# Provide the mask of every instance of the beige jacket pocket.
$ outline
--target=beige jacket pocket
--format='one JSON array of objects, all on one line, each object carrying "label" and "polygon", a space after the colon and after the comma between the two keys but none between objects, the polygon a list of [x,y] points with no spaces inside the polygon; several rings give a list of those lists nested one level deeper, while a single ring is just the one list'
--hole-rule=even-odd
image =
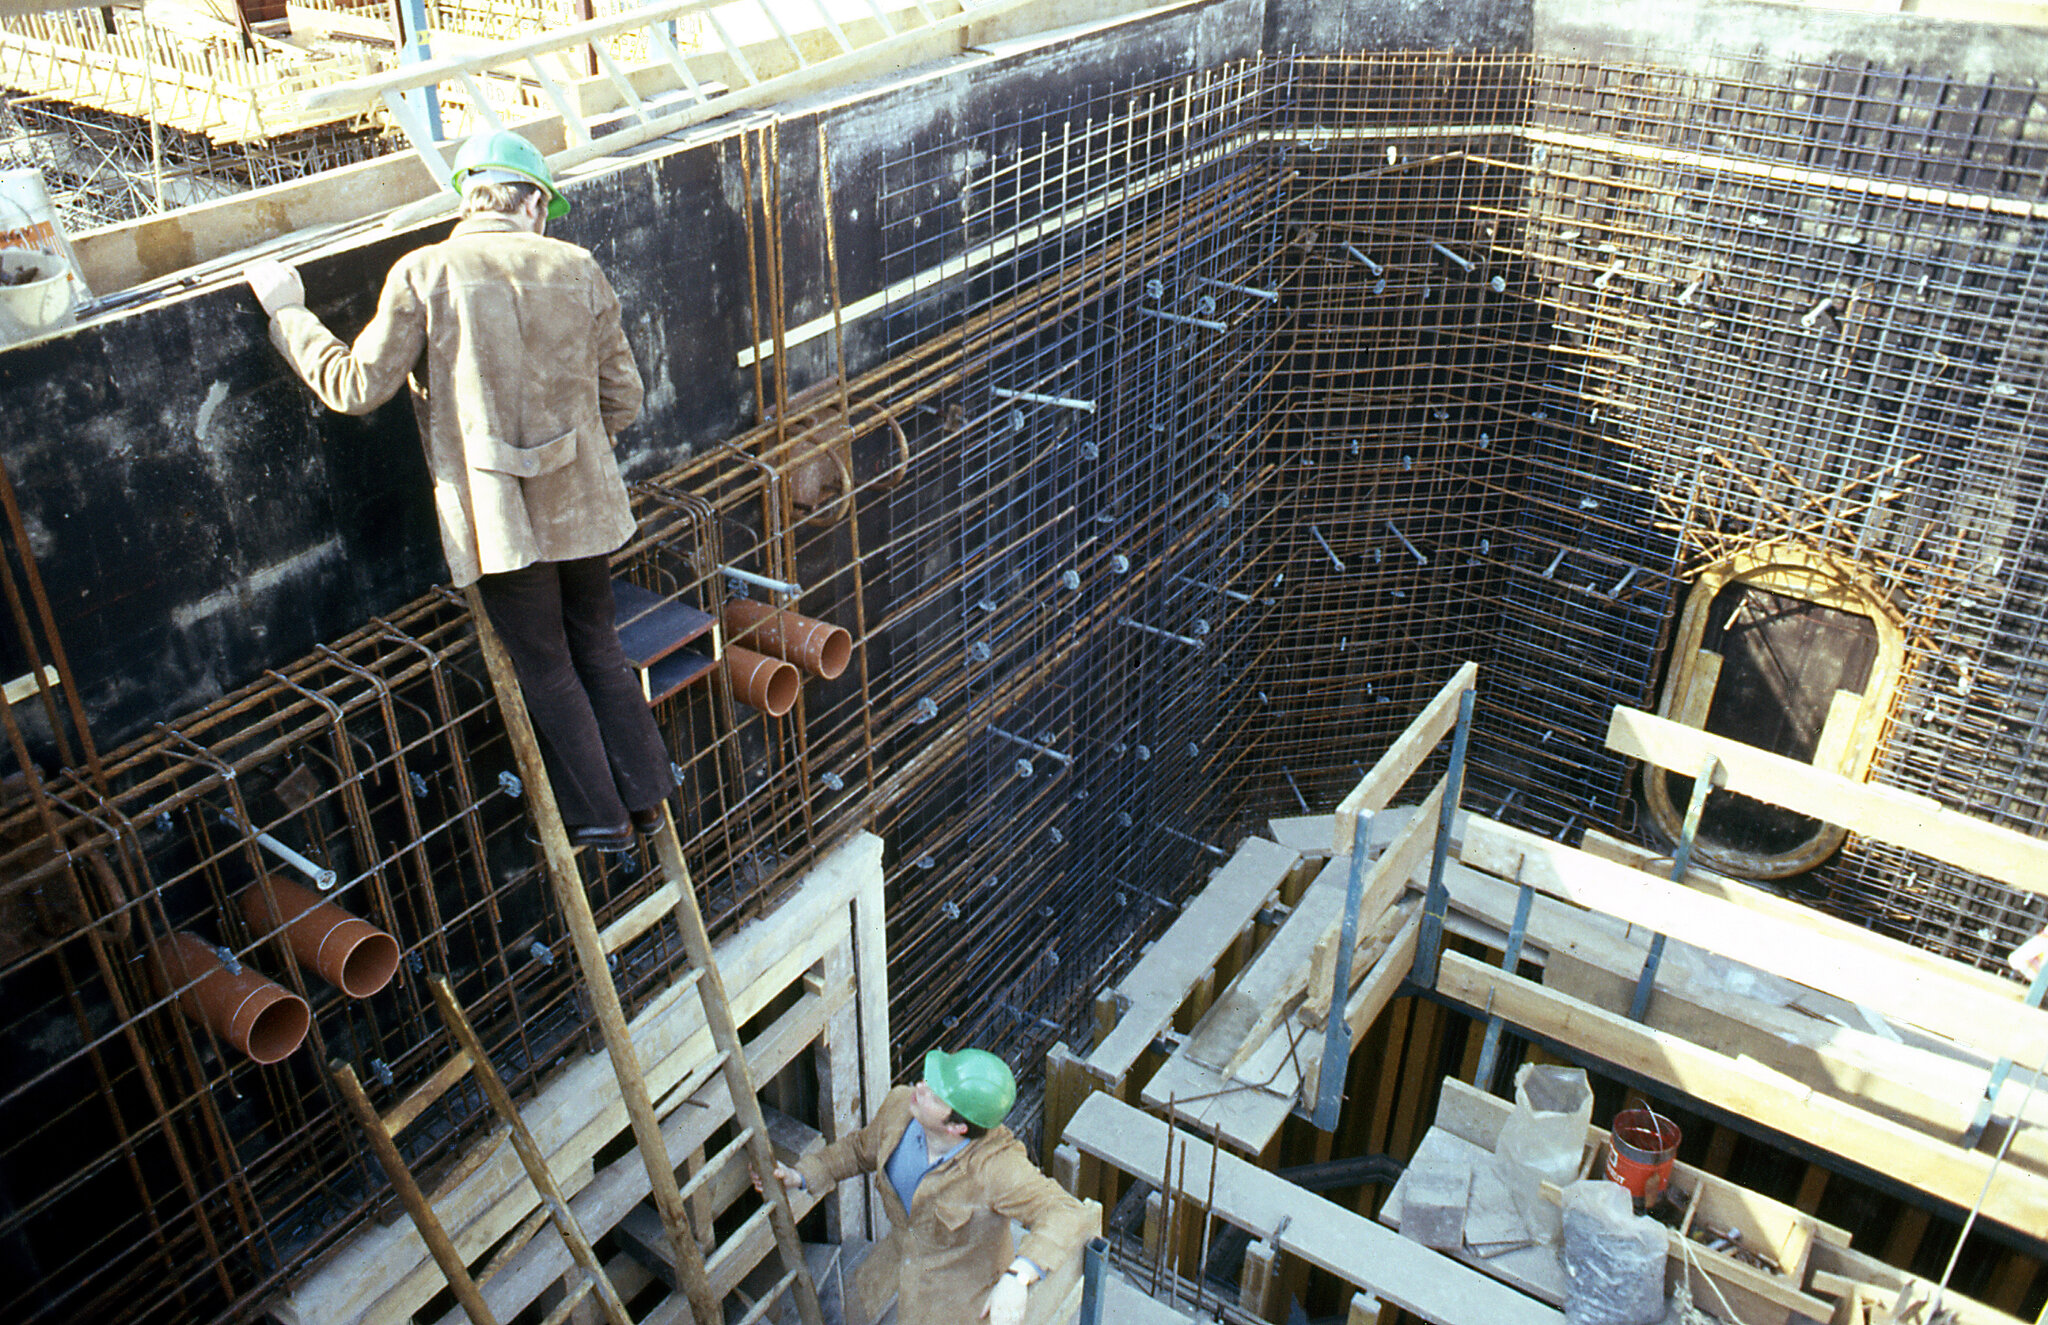
[{"label": "beige jacket pocket", "polygon": [[532,478],[550,473],[569,465],[577,454],[577,430],[571,431],[537,446],[525,447],[487,436],[466,436],[464,446],[466,459],[471,468],[525,478]]}]

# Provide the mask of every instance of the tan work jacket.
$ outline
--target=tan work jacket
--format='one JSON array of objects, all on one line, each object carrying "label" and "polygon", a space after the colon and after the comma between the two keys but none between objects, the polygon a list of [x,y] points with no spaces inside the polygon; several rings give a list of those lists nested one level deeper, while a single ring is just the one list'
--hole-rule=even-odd
[{"label": "tan work jacket", "polygon": [[[636,527],[612,451],[612,436],[638,417],[643,386],[621,329],[618,299],[591,255],[577,246],[531,234],[512,217],[484,214],[460,221],[447,241],[411,252],[391,270],[372,320],[348,347],[303,306],[279,310],[269,325],[273,342],[326,406],[346,414],[365,414],[391,398],[411,375],[413,401],[426,447],[444,550],[456,586],[466,586],[485,574],[607,553],[621,546]],[[425,350],[425,380],[414,370]]]},{"label": "tan work jacket", "polygon": [[[862,1321],[873,1321],[900,1287],[898,1325],[973,1325],[995,1283],[1016,1256],[1023,1255],[1050,1273],[1075,1254],[1091,1231],[1084,1206],[1034,1167],[1022,1146],[1006,1128],[998,1126],[925,1175],[916,1190],[908,1213],[882,1170],[908,1127],[917,1125],[911,1113],[912,1089],[898,1086],[885,1097],[873,1120],[864,1129],[802,1159],[796,1167],[811,1190],[821,1192],[856,1174],[874,1171],[892,1229],[862,1264],[856,1276],[855,1293]],[[1012,1218],[1030,1230],[1021,1245],[1013,1246]]]}]

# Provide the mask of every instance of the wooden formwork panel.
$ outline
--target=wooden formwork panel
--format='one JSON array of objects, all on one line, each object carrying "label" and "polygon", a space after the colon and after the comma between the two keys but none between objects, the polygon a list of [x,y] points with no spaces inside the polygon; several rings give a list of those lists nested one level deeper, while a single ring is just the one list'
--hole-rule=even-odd
[{"label": "wooden formwork panel", "polygon": [[[746,1047],[756,1081],[768,1079],[809,1050],[816,1052],[821,1084],[820,1114],[826,1141],[858,1127],[887,1084],[886,980],[883,967],[881,841],[863,832],[822,859],[777,911],[744,927],[717,946],[717,957],[736,1021],[743,1024],[794,992],[795,998]],[[601,1052],[567,1066],[521,1110],[591,1240],[609,1232],[648,1192],[646,1169],[634,1151],[598,1168],[598,1152],[627,1128],[626,1111],[607,1058]],[[409,1220],[358,1233],[268,1306],[281,1325],[397,1325],[412,1320],[444,1283]],[[653,1097],[664,1102],[663,1138],[674,1164],[683,1166],[733,1115],[721,1074],[704,1071],[714,1051],[696,995],[680,988],[651,1001],[630,1026]],[[466,1176],[436,1198],[436,1208],[465,1259],[480,1258],[535,1210],[537,1197],[505,1139],[493,1133],[455,1169]],[[566,1248],[550,1228],[507,1259],[484,1288],[486,1301],[506,1320],[536,1300],[570,1267]],[[859,1230],[870,1219],[860,1184],[843,1184],[834,1195],[836,1223]],[[738,1249],[728,1260],[740,1276],[773,1247]],[[687,1094],[676,1089],[699,1079],[704,1083]]]}]

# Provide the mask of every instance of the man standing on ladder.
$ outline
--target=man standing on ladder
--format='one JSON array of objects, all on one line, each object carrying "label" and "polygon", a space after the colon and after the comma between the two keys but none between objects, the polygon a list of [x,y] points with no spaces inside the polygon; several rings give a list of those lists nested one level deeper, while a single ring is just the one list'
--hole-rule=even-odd
[{"label": "man standing on ladder", "polygon": [[[854,1285],[863,1320],[873,1321],[899,1291],[898,1325],[964,1325],[980,1316],[998,1325],[1021,1323],[1030,1286],[1074,1255],[1092,1231],[1083,1205],[1037,1170],[1003,1122],[1016,1098],[1015,1078],[1001,1057],[973,1048],[950,1054],[935,1049],[926,1056],[923,1081],[890,1091],[867,1127],[801,1159],[795,1169],[777,1164],[776,1180],[819,1193],[856,1174],[879,1171],[887,1179],[879,1185],[892,1230],[861,1264]],[[1021,1247],[1012,1242],[1013,1218],[1029,1230]]]},{"label": "man standing on ladder", "polygon": [[[444,551],[457,588],[473,584],[515,667],[572,844],[621,851],[662,824],[661,804],[674,787],[669,754],[617,640],[608,558],[636,527],[612,451],[612,438],[637,418],[644,390],[621,327],[619,300],[587,250],[543,236],[545,224],[570,210],[540,153],[521,136],[502,130],[472,138],[457,155],[450,183],[462,197],[462,218],[446,241],[409,253],[390,270],[372,320],[349,347],[308,310],[297,271],[276,261],[253,264],[245,275],[270,319],[271,340],[328,408],[360,416],[386,402],[412,376],[414,406],[427,452]],[[413,371],[425,350],[425,382]]]}]

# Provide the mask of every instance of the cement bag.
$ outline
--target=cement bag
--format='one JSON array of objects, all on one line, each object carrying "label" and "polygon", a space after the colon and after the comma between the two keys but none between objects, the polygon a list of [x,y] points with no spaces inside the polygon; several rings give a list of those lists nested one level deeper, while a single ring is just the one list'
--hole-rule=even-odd
[{"label": "cement bag", "polygon": [[1664,1291],[1667,1239],[1664,1227],[1648,1217],[1634,1215],[1630,1193],[1622,1186],[1598,1178],[1573,1183],[1564,1189],[1562,1217],[1564,1266],[1567,1278],[1565,1314],[1568,1325],[1654,1325],[1663,1319],[1666,1308]]},{"label": "cement bag", "polygon": [[1517,1074],[1515,1110],[1502,1126],[1495,1148],[1495,1164],[1528,1231],[1540,1242],[1555,1243],[1561,1234],[1559,1208],[1543,1198],[1540,1185],[1546,1181],[1563,1188],[1578,1176],[1593,1102],[1590,1087],[1583,1069],[1527,1064]]}]

